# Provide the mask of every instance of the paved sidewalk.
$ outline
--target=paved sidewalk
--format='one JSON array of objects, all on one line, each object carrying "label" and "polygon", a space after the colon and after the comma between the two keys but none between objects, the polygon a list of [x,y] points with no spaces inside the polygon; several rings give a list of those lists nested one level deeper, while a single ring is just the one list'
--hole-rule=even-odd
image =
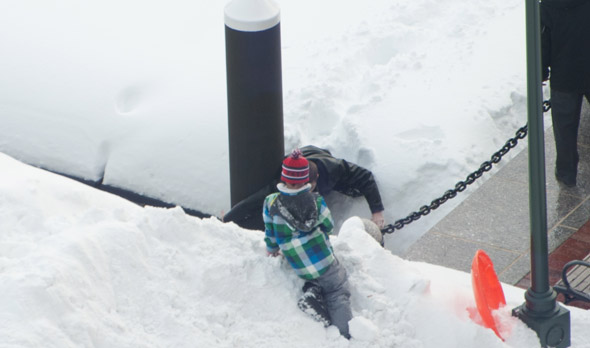
[{"label": "paved sidewalk", "polygon": [[[525,278],[530,270],[530,234],[528,180],[528,148],[525,148],[514,158],[491,177],[413,245],[402,256],[411,260],[428,262],[470,273],[471,261],[477,249],[483,249],[491,258],[500,281],[510,284],[526,284]],[[545,148],[547,203],[547,216],[549,248],[551,252],[568,240],[589,221],[590,212],[590,108],[585,101],[578,140],[579,144],[580,161],[576,188],[568,188],[557,182],[554,176],[555,149],[552,128],[548,129],[545,134]],[[520,146],[528,146],[528,136],[523,142]]]}]

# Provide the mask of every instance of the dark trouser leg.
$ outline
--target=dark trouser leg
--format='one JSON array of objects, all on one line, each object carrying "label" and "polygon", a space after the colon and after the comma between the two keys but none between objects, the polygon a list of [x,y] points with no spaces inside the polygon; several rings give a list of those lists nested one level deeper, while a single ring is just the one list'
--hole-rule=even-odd
[{"label": "dark trouser leg", "polygon": [[332,324],[336,326],[344,337],[350,338],[348,322],[352,319],[352,314],[350,306],[350,292],[348,286],[348,276],[346,271],[337,259],[336,259],[327,271],[314,282],[321,286],[330,315]]},{"label": "dark trouser leg", "polygon": [[269,193],[276,192],[275,181],[265,186],[250,196],[236,204],[231,210],[224,215],[223,220],[225,222],[233,222],[243,228],[264,231],[265,229],[264,222],[262,216],[262,209],[265,198]]},{"label": "dark trouser leg", "polygon": [[571,93],[563,92],[551,89],[551,103],[553,130],[554,134],[557,154],[556,159],[556,175],[561,181],[575,185],[579,157],[577,147],[577,140],[583,94],[579,93]]}]

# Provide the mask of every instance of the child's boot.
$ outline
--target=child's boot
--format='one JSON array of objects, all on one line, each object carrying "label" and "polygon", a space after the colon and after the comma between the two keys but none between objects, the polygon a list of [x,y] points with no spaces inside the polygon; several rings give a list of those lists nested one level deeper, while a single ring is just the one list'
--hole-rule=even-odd
[{"label": "child's boot", "polygon": [[321,287],[310,282],[306,282],[303,287],[303,293],[302,297],[298,300],[298,307],[304,312],[309,315],[314,319],[324,324],[325,328],[331,325],[331,321],[329,313],[325,302],[322,293]]}]

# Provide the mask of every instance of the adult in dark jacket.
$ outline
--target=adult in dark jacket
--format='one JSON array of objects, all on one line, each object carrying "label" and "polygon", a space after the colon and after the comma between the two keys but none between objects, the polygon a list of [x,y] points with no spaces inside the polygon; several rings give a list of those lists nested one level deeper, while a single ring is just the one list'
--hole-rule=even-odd
[{"label": "adult in dark jacket", "polygon": [[552,120],[557,154],[556,158],[555,173],[557,180],[569,187],[576,186],[577,167],[579,158],[577,146],[578,131],[583,97],[590,101],[590,0],[542,0],[540,6],[541,16],[543,81],[550,80]]},{"label": "adult in dark jacket", "polygon": [[[310,145],[300,148],[303,155],[310,163],[310,181],[315,190],[324,196],[334,191],[353,197],[365,196],[372,215],[372,219],[379,227],[383,227],[384,223],[383,213],[384,209],[381,199],[380,193],[372,173],[368,170],[351,162],[333,157],[329,151]],[[277,191],[276,187],[280,177],[280,168],[277,168],[277,179],[265,186],[255,193],[235,205],[222,219],[226,222],[232,221],[242,227],[250,229],[264,230],[264,225],[262,217],[262,208],[265,197],[269,194]],[[315,178],[314,172],[318,174]]]}]

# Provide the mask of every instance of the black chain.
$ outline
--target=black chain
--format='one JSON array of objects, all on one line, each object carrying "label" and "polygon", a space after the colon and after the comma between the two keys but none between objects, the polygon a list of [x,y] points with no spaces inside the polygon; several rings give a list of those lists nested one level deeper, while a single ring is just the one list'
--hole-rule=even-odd
[{"label": "black chain", "polygon": [[[493,165],[501,161],[502,157],[518,144],[518,140],[523,139],[527,136],[528,129],[528,125],[525,125],[516,132],[515,137],[509,139],[502,148],[491,156],[491,160],[483,162],[476,171],[468,175],[464,181],[459,181],[454,188],[446,191],[443,196],[434,200],[428,205],[421,206],[419,210],[412,213],[405,218],[397,220],[394,224],[388,224],[380,231],[383,233],[391,233],[402,228],[406,225],[428,214],[450,199],[456,197],[457,193],[462,192],[484,174],[492,169]],[[551,107],[550,101],[543,101],[543,112],[547,112]]]}]

